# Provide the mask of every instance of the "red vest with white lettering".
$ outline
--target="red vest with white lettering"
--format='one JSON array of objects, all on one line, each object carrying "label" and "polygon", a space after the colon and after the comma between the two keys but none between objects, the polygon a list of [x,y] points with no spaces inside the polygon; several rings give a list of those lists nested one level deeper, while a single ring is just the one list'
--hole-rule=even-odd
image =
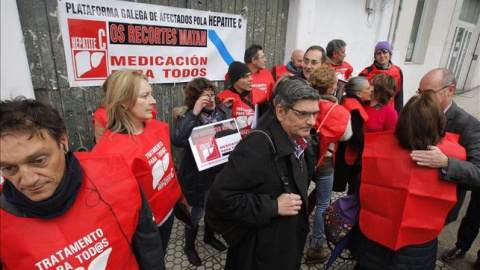
[{"label": "red vest with white lettering", "polygon": [[103,137],[93,149],[92,152],[101,153],[120,154],[124,156],[133,172],[143,191],[147,199],[158,225],[169,215],[180,196],[181,190],[178,181],[171,153],[169,130],[168,124],[155,120],[149,120],[145,122],[144,131],[138,135],[132,135],[116,133],[107,130]]},{"label": "red vest with white lettering", "polygon": [[[233,118],[235,118],[243,140],[251,131],[255,116],[255,108],[244,102],[241,98],[239,93],[230,89],[226,89],[218,94],[218,98],[222,101],[228,98],[233,98],[233,104],[231,108]],[[244,97],[253,105],[265,102],[266,100],[266,95],[261,91],[252,89],[249,95]]]},{"label": "red vest with white lettering", "polygon": [[275,82],[272,76],[272,75],[268,69],[262,69],[255,73],[251,73],[252,81],[252,91],[261,91],[265,96],[265,100],[261,101],[257,101],[258,103],[262,103],[269,99],[272,95]]},{"label": "red vest with white lettering", "polygon": [[335,71],[338,78],[343,80],[346,81],[350,78],[353,72],[353,68],[349,63],[344,61],[342,64],[336,65],[330,62],[326,62],[326,64],[331,66]]},{"label": "red vest with white lettering", "polygon": [[137,226],[138,216],[142,203],[139,188],[132,173],[122,157],[97,156],[91,153],[75,153],[83,169],[82,184],[78,191],[76,199],[71,208],[61,216],[49,219],[17,217],[0,209],[1,225],[1,239],[0,256],[4,269],[35,269],[39,270],[54,269],[139,269],[135,256],[131,248],[131,240]]},{"label": "red vest with white lettering", "polygon": [[[393,250],[397,250],[408,245],[422,244],[433,240],[443,229],[446,216],[457,200],[455,183],[441,179],[439,170],[416,165],[410,156],[411,151],[400,147],[393,131],[365,134],[365,145],[362,160],[362,182],[360,188],[360,202],[361,208],[359,222],[362,232],[370,239]],[[441,151],[448,156],[463,160],[467,159],[465,149],[458,144],[458,135],[447,133],[441,143],[437,144]]]},{"label": "red vest with white lettering", "polygon": [[317,116],[315,125],[314,127],[319,135],[319,153],[317,167],[321,166],[323,164],[325,155],[328,150],[328,146],[332,143],[337,143],[344,134],[349,122],[350,118],[350,112],[343,107],[333,102],[324,100],[319,102],[319,106],[321,113]]},{"label": "red vest with white lettering", "polygon": [[[368,115],[365,110],[362,104],[355,98],[354,98],[347,97],[343,98],[342,106],[344,106],[350,113],[354,110],[358,110],[359,111],[363,121],[363,132],[365,133],[367,127]],[[347,143],[345,153],[345,162],[349,165],[353,165],[357,159],[360,153],[360,148],[356,147],[348,142]]]}]

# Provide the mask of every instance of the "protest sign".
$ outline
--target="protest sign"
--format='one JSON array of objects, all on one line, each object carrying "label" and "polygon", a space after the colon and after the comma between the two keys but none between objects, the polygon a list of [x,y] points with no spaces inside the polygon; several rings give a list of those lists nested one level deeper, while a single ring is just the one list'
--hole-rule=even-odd
[{"label": "protest sign", "polygon": [[120,1],[95,0],[58,0],[59,23],[63,39],[68,76],[70,86],[92,86],[101,85],[108,75],[117,70],[128,68],[138,70],[145,74],[151,83],[166,83],[187,82],[196,77],[205,77],[211,80],[223,80],[229,64],[235,60],[242,60],[245,49],[247,20],[239,15],[213,12]]},{"label": "protest sign", "polygon": [[241,139],[241,137],[235,119],[228,119],[223,121],[197,127],[192,130],[192,133],[189,139],[190,146],[198,168],[201,171],[227,162],[229,154],[230,154]]}]

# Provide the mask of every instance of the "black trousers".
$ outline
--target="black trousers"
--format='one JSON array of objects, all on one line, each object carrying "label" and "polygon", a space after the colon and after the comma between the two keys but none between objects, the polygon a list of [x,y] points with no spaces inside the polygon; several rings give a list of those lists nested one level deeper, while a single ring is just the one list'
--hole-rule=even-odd
[{"label": "black trousers", "polygon": [[474,189],[471,193],[471,199],[468,206],[467,211],[461,222],[458,232],[457,237],[457,241],[456,246],[461,249],[466,251],[469,250],[474,241],[478,234],[480,229],[480,189]]}]

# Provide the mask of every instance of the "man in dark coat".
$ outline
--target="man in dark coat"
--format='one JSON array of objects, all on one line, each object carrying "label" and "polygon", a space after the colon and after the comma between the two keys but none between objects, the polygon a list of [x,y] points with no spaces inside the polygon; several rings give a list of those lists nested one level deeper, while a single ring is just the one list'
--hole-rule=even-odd
[{"label": "man in dark coat", "polygon": [[[454,75],[450,70],[439,68],[428,72],[422,79],[420,83],[419,92],[423,92],[429,90],[433,90],[439,99],[444,110],[447,120],[446,131],[460,135],[459,142],[466,150],[468,160],[464,161],[449,157],[443,154],[438,148],[434,147],[430,150],[424,151],[414,151],[412,157],[419,165],[437,168],[440,168],[440,174],[442,178],[459,184],[457,188],[457,203],[447,216],[446,225],[456,220],[466,195],[466,191],[473,188],[471,202],[465,218],[462,221],[458,234],[458,241],[454,247],[443,254],[442,259],[446,261],[452,261],[459,258],[463,258],[478,233],[478,212],[480,212],[480,204],[474,201],[479,200],[477,195],[480,187],[480,123],[477,119],[460,108],[453,102],[453,98],[456,88],[456,80]],[[480,259],[477,257],[477,265],[480,265]],[[480,250],[476,256],[480,256]]]},{"label": "man in dark coat", "polygon": [[253,132],[237,145],[224,169],[218,174],[209,194],[207,205],[207,222],[209,215],[215,215],[233,222],[244,229],[239,231],[237,243],[229,246],[225,269],[299,269],[309,226],[306,209],[307,203],[307,190],[313,171],[315,159],[311,147],[306,140],[319,112],[318,101],[320,95],[301,78],[284,78],[277,86],[274,99],[274,111],[259,123],[258,131]]}]

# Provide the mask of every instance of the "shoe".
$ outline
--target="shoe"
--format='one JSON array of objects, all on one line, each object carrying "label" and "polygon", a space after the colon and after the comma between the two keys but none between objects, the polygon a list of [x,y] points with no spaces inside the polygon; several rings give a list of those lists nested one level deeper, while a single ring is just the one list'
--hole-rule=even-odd
[{"label": "shoe", "polygon": [[225,245],[222,242],[215,238],[214,232],[206,223],[205,225],[205,230],[204,239],[203,239],[205,243],[210,245],[211,246],[215,249],[219,251],[224,251],[227,249]]},{"label": "shoe", "polygon": [[465,257],[466,251],[463,250],[457,247],[455,247],[445,252],[441,255],[441,259],[446,262],[450,262],[456,260],[456,259],[460,259]]},{"label": "shoe", "polygon": [[186,225],[185,230],[185,241],[184,252],[187,257],[188,261],[193,265],[195,266],[199,266],[202,264],[201,260],[198,255],[198,254],[195,249],[195,241],[198,231],[198,227],[193,228],[191,227],[187,227]]},{"label": "shoe", "polygon": [[476,262],[474,264],[474,269],[476,270],[480,270],[480,257],[478,258],[477,258]]},{"label": "shoe", "polygon": [[323,247],[318,250],[317,250],[310,248],[308,249],[306,259],[306,263],[309,264],[313,264],[322,263],[326,261],[329,257],[330,255],[328,251],[324,248]]}]

